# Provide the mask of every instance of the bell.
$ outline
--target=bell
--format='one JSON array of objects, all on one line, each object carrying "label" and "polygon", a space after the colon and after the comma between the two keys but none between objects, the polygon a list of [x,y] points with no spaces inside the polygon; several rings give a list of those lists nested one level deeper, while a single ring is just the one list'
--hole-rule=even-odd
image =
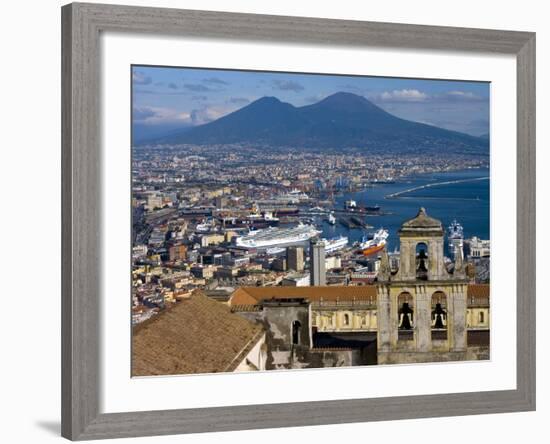
[{"label": "bell", "polygon": [[445,312],[442,308],[441,304],[437,303],[434,311],[435,317],[435,321],[434,328],[439,329],[444,329],[445,327],[443,323],[443,316]]},{"label": "bell", "polygon": [[417,257],[419,262],[417,269],[418,271],[423,272],[427,272],[426,262],[427,256],[425,252],[425,250],[421,250]]},{"label": "bell", "polygon": [[404,302],[402,308],[400,311],[401,315],[402,313],[402,318],[400,328],[403,329],[408,330],[412,329],[411,323],[411,319],[410,315],[414,312],[410,309],[408,302]]}]

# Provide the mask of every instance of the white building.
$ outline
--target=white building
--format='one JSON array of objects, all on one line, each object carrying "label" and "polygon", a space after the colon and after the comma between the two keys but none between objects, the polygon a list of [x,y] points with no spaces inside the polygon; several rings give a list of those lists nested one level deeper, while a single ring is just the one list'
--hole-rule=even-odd
[{"label": "white building", "polygon": [[476,258],[483,257],[490,257],[490,240],[482,240],[477,237],[472,237],[468,242],[469,249],[470,253],[470,257]]},{"label": "white building", "polygon": [[292,286],[299,287],[310,286],[310,277],[308,273],[294,273],[287,276],[282,280],[281,285],[284,286]]}]

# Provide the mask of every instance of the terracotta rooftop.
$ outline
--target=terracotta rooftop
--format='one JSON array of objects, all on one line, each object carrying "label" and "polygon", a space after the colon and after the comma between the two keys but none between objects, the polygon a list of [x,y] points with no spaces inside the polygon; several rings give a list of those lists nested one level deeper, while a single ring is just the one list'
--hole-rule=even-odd
[{"label": "terracotta rooftop", "polygon": [[365,301],[376,300],[376,287],[371,285],[363,286],[343,286],[289,287],[240,287],[231,295],[230,302],[230,306],[257,305],[263,300],[278,299],[291,299],[302,298],[307,299],[312,302],[327,301]]},{"label": "terracotta rooftop", "polygon": [[468,306],[488,306],[490,299],[490,284],[469,284],[468,287],[467,298],[467,302]]},{"label": "terracotta rooftop", "polygon": [[[229,300],[231,307],[236,311],[244,310],[243,307],[257,305],[266,300],[275,299],[291,299],[302,298],[307,299],[312,302],[327,301],[339,301],[343,302],[348,301],[376,301],[376,287],[373,285],[366,285],[362,286],[337,286],[309,287],[241,287],[234,291]],[[485,304],[489,304],[489,292],[490,286],[487,284],[468,284],[468,304],[474,301],[475,305]]]},{"label": "terracotta rooftop", "polygon": [[134,327],[132,338],[132,376],[168,375],[198,373],[212,373],[234,370],[263,335],[263,330],[261,326],[232,313],[226,304],[212,300],[200,292],[195,292],[188,298],[176,304],[171,308]]},{"label": "terracotta rooftop", "polygon": [[472,296],[489,297],[490,291],[490,285],[488,284],[469,284],[468,287],[468,296]]}]

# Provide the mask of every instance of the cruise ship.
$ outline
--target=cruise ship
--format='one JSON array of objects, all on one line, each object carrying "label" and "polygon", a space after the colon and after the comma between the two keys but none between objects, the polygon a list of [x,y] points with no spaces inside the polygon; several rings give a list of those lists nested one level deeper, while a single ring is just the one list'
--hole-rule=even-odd
[{"label": "cruise ship", "polygon": [[369,256],[379,252],[383,249],[386,244],[389,234],[387,230],[381,228],[376,232],[371,240],[366,240],[360,244],[361,253],[365,256]]},{"label": "cruise ship", "polygon": [[317,230],[315,226],[311,225],[300,224],[290,228],[283,228],[273,227],[249,232],[247,235],[236,238],[236,246],[253,249],[268,249],[278,247],[290,246],[304,243],[310,239],[320,234],[322,231]]},{"label": "cruise ship", "polygon": [[339,237],[331,239],[322,239],[325,245],[325,254],[329,254],[342,249],[346,247],[348,243],[348,237],[342,236]]}]

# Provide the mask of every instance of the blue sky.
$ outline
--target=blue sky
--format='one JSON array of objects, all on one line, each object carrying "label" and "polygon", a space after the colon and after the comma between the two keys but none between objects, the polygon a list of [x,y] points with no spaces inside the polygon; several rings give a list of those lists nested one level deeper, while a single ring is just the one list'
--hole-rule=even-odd
[{"label": "blue sky", "polygon": [[203,124],[234,111],[263,96],[272,96],[296,106],[302,106],[314,103],[335,92],[344,91],[362,95],[390,113],[403,118],[475,135],[481,135],[489,132],[489,108],[490,84],[477,82],[324,75],[217,70],[182,68],[134,66],[132,70],[133,102],[133,131],[136,140],[165,134],[181,128]]}]

